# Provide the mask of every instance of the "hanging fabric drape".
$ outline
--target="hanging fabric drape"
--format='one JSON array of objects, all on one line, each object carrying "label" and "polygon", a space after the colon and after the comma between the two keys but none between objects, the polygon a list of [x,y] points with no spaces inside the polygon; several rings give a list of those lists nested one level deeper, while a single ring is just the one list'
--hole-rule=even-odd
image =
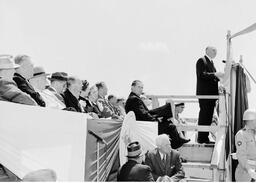
[{"label": "hanging fabric drape", "polygon": [[[235,84],[234,82],[235,88],[233,88],[235,92],[234,97],[234,114],[233,116],[234,120],[234,124],[232,125],[231,136],[231,149],[232,153],[235,152],[236,152],[235,143],[235,135],[240,129],[244,127],[243,118],[243,114],[246,109],[248,109],[248,101],[246,81],[246,76],[244,72],[244,70],[242,66],[238,64],[239,65],[234,66],[235,74]],[[235,181],[235,170],[238,163],[237,160],[232,160],[232,181]]]},{"label": "hanging fabric drape", "polygon": [[97,170],[97,139],[91,134],[87,133],[86,152],[85,177],[84,181],[97,181],[97,172],[98,174],[98,181],[104,182],[105,181],[116,181],[116,177],[119,166],[120,168],[119,153],[119,143],[120,133],[122,125],[122,122],[109,120],[87,120],[87,129],[92,131],[100,137],[106,141],[106,144],[99,142],[99,152],[98,173]]}]

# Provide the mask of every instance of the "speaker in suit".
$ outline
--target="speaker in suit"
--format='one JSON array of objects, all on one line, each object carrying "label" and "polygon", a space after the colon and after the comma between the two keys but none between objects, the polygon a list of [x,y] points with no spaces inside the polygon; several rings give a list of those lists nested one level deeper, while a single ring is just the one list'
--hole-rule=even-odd
[{"label": "speaker in suit", "polygon": [[[216,55],[216,51],[214,56],[214,49],[216,48],[208,47],[205,51],[211,56],[205,56],[199,59],[196,64],[197,85],[196,90],[196,94],[199,95],[218,95],[218,83],[219,79],[218,78],[215,74],[216,73],[216,69],[213,63],[210,59],[212,57],[213,59]],[[200,110],[199,114],[198,125],[210,125],[212,121],[213,114],[216,101],[215,99],[199,99],[199,104]],[[198,135],[198,142],[201,143],[209,143],[209,137],[208,139],[209,132],[199,132]]]}]

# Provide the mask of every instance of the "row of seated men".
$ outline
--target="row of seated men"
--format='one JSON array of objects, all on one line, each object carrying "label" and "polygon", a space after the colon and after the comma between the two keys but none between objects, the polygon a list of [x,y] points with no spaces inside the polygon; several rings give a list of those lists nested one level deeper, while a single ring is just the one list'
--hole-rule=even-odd
[{"label": "row of seated men", "polygon": [[57,109],[88,113],[93,118],[102,118],[123,119],[125,114],[124,107],[124,99],[118,99],[113,95],[109,95],[107,100],[106,98],[108,89],[104,82],[100,82],[90,87],[88,82],[72,76],[68,76],[68,74],[64,72],[55,72],[50,75],[46,73],[43,67],[34,67],[30,57],[25,55],[19,55],[14,58],[9,55],[0,55],[0,100],[30,105],[53,108]]},{"label": "row of seated men", "polygon": [[[100,82],[90,87],[88,82],[75,77],[69,76],[64,72],[60,72],[52,73],[50,77],[48,75],[42,67],[34,67],[33,63],[30,57],[26,55],[19,55],[14,58],[9,55],[0,55],[0,100],[8,101],[30,105],[35,105],[43,107],[49,107],[59,109],[69,110],[79,112],[86,112],[93,118],[109,118],[122,120],[125,114],[131,111],[135,112],[136,120],[145,121],[158,121],[159,123],[158,133],[161,134],[163,133],[168,134],[173,141],[172,146],[174,149],[178,148],[189,141],[189,139],[185,139],[177,130],[175,125],[173,123],[173,117],[171,104],[169,103],[161,107],[151,110],[150,111],[140,97],[143,93],[143,83],[136,79],[131,85],[131,92],[124,106],[124,100],[119,100],[118,104],[116,97],[110,94],[107,100],[108,88],[104,82]],[[50,85],[47,86],[47,77],[50,81]]]}]

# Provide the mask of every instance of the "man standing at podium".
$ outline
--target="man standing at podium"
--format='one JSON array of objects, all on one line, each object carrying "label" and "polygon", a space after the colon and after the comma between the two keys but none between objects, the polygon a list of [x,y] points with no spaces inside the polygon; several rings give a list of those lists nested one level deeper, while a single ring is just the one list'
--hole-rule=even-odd
[{"label": "man standing at podium", "polygon": [[[197,85],[196,90],[196,95],[218,95],[218,87],[219,77],[222,77],[224,74],[220,72],[216,72],[216,69],[212,60],[216,57],[217,53],[217,49],[213,47],[208,46],[205,51],[206,55],[201,58],[197,61],[196,66]],[[199,114],[198,125],[206,125],[210,126],[212,121],[213,114],[216,101],[216,99],[199,99],[199,105],[200,109]],[[211,143],[208,137],[209,133],[210,132],[198,132],[198,143]]]}]

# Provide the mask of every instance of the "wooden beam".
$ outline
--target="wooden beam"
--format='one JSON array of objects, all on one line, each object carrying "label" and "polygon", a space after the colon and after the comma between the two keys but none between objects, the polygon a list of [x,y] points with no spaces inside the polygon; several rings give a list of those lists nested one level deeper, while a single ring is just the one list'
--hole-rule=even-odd
[{"label": "wooden beam", "polygon": [[181,131],[196,131],[207,132],[211,132],[215,133],[220,127],[221,126],[211,126],[199,125],[201,126],[189,125],[184,126],[182,125],[176,125],[177,129]]},{"label": "wooden beam", "polygon": [[176,99],[174,98],[179,99],[219,99],[219,96],[217,95],[147,95],[147,97],[151,98],[155,97],[159,99],[161,98],[162,99],[167,99],[169,98]]}]

